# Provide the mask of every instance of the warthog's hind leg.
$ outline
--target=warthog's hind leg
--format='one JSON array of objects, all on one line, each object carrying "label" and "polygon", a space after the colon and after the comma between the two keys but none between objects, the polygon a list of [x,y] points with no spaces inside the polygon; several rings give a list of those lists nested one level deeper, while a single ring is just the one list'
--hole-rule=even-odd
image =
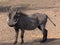
[{"label": "warthog's hind leg", "polygon": [[46,30],[44,25],[41,25],[37,27],[42,31],[43,35],[43,40],[40,42],[45,42],[47,39],[47,30]]},{"label": "warthog's hind leg", "polygon": [[41,41],[42,43],[46,41],[47,39],[47,32],[46,28],[43,32],[43,40]]}]

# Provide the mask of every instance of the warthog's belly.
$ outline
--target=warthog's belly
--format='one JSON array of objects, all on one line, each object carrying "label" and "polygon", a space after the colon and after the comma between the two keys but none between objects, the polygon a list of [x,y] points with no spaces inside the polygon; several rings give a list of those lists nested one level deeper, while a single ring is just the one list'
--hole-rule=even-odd
[{"label": "warthog's belly", "polygon": [[38,24],[37,20],[33,19],[26,19],[28,20],[20,21],[19,26],[20,28],[28,30],[32,30],[36,28],[37,28]]},{"label": "warthog's belly", "polygon": [[25,29],[29,30],[33,30],[33,29],[37,28],[37,23],[35,22],[29,22],[25,25]]}]

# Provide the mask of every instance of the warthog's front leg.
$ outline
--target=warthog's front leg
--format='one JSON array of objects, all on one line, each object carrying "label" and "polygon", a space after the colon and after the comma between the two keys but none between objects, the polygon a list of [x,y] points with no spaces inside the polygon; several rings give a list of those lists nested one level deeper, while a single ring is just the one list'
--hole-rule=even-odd
[{"label": "warthog's front leg", "polygon": [[16,37],[15,40],[14,44],[16,44],[17,43],[18,35],[19,30],[17,29],[15,29],[16,34],[15,37]]},{"label": "warthog's front leg", "polygon": [[25,43],[24,42],[24,38],[23,40],[24,36],[24,32],[26,31],[22,30],[21,31],[21,44]]}]

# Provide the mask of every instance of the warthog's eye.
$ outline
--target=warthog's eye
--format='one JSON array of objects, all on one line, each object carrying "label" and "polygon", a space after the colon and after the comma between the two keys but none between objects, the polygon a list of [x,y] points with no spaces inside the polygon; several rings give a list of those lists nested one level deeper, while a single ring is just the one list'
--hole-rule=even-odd
[{"label": "warthog's eye", "polygon": [[19,15],[15,15],[14,18],[15,23],[17,20],[18,22]]},{"label": "warthog's eye", "polygon": [[15,14],[14,19],[19,18],[20,15],[16,15]]}]

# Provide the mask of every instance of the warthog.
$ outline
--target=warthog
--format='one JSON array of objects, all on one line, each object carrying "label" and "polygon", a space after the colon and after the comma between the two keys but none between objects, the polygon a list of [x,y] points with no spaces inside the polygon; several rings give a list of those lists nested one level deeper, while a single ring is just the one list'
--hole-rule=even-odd
[{"label": "warthog", "polygon": [[47,20],[48,18],[50,20],[55,27],[55,25],[51,20],[46,14],[37,13],[30,15],[28,15],[20,11],[15,11],[17,12],[11,11],[10,10],[8,17],[9,17],[8,24],[10,27],[14,27],[16,34],[16,38],[14,44],[18,43],[17,42],[18,34],[20,28],[21,30],[21,44],[24,43],[23,37],[24,39],[24,34],[25,30],[32,30],[37,28],[42,31],[43,37],[42,41],[40,42],[45,42],[47,39],[47,29],[45,28]]}]

